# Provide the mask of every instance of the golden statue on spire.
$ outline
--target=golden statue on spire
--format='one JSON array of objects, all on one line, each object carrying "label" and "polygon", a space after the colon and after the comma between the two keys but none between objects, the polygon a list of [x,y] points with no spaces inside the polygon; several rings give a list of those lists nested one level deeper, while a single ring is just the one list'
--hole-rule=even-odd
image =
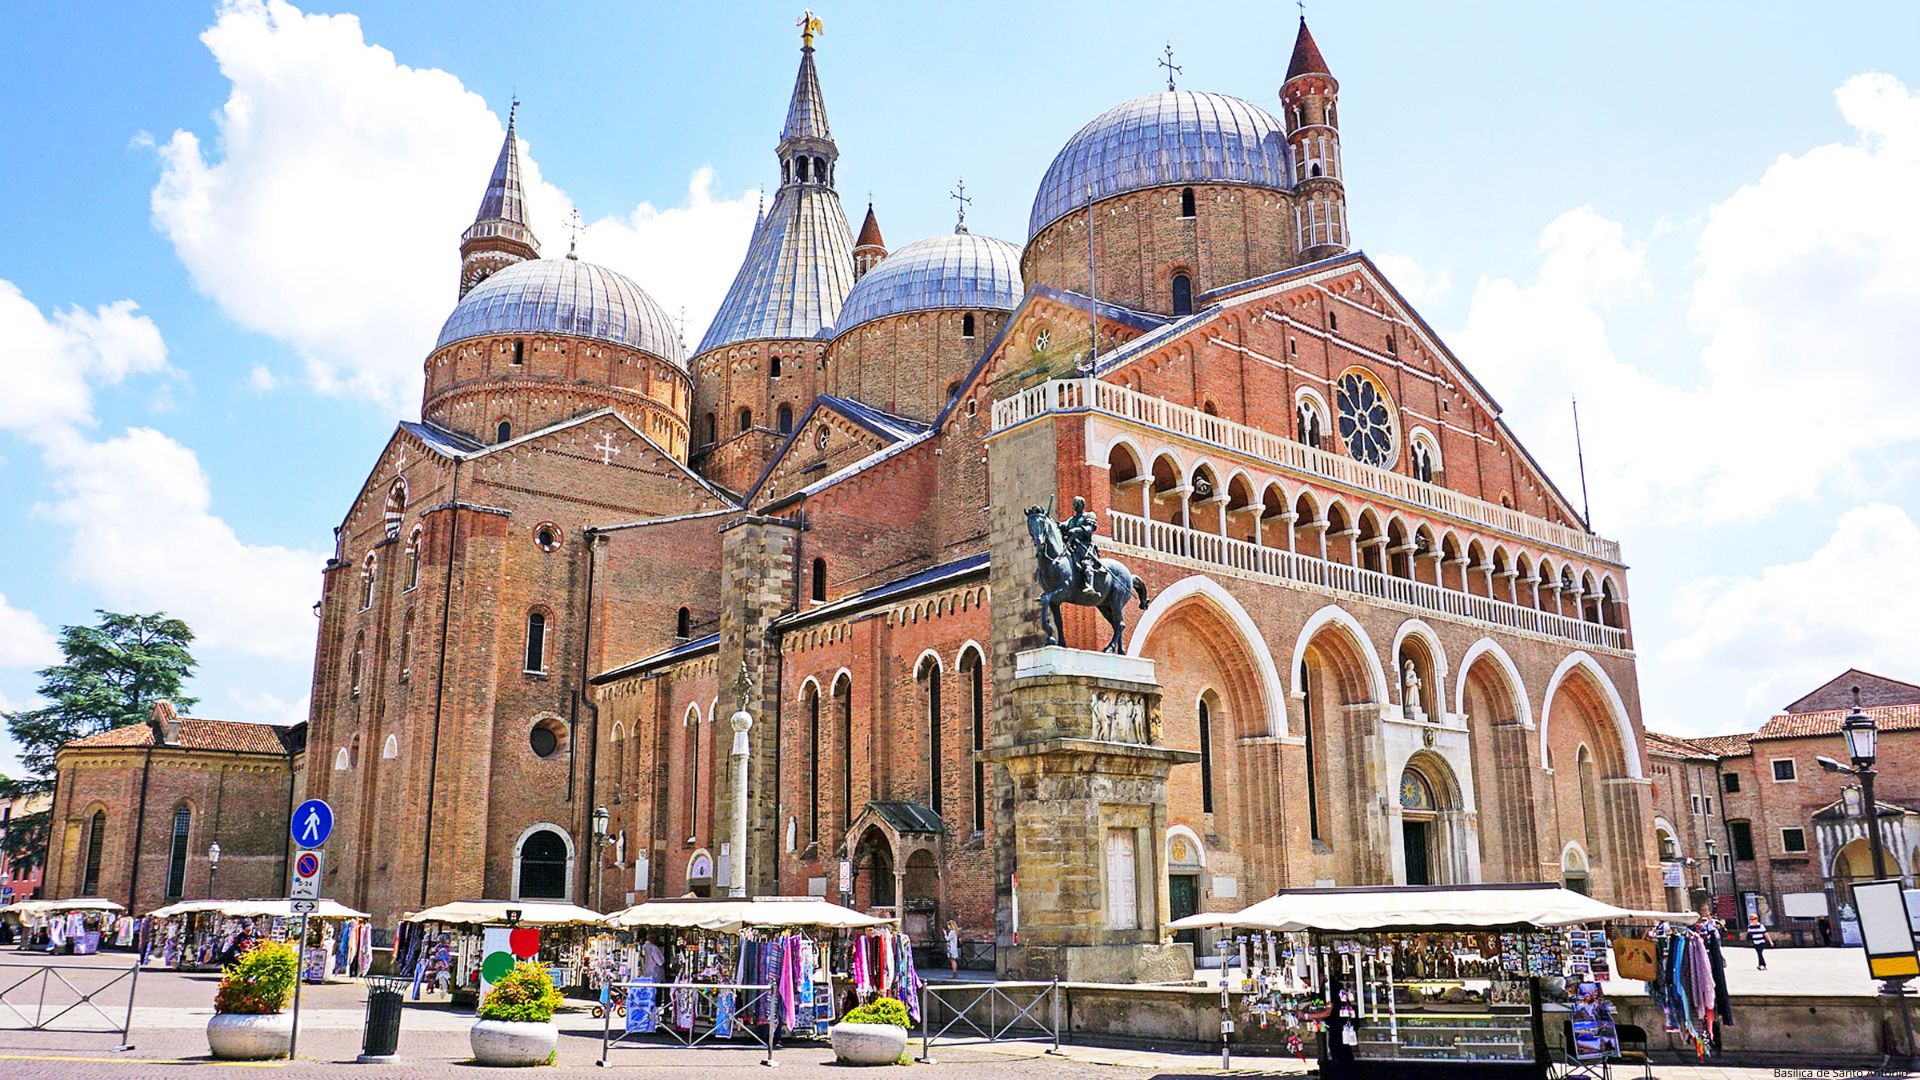
[{"label": "golden statue on spire", "polygon": [[813,39],[815,35],[823,32],[823,21],[810,10],[806,9],[796,21],[796,25],[801,29],[803,47],[810,49],[813,45]]}]

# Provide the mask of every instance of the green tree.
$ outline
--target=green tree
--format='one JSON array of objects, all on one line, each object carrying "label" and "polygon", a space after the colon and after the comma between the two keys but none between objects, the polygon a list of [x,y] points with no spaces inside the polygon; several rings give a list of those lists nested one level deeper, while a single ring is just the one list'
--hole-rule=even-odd
[{"label": "green tree", "polygon": [[[38,696],[46,702],[42,707],[0,713],[19,749],[26,776],[0,778],[0,799],[48,792],[54,785],[54,755],[64,743],[103,731],[144,721],[157,701],[168,700],[184,712],[198,700],[181,694],[183,685],[197,665],[188,648],[194,636],[185,622],[160,613],[128,615],[96,610],[96,625],[63,627],[60,642],[65,662],[41,670]],[[0,840],[22,873],[43,862],[51,813],[46,811],[13,817]]]}]

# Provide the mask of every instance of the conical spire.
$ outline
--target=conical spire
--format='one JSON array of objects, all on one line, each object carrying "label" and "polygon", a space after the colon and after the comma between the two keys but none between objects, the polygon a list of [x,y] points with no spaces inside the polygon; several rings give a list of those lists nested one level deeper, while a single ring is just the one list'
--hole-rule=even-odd
[{"label": "conical spire", "polygon": [[504,221],[526,226],[527,219],[517,151],[516,125],[517,121],[517,98],[510,107],[509,120],[504,140],[475,219],[476,224],[487,221]]},{"label": "conical spire", "polygon": [[865,274],[872,266],[885,258],[888,254],[872,203],[870,199],[865,218],[852,251],[856,278]]},{"label": "conical spire", "polygon": [[817,140],[830,142],[832,138],[814,59],[814,48],[810,45],[803,47],[801,61],[782,134],[782,144],[797,140]]},{"label": "conical spire", "polygon": [[539,257],[538,241],[528,225],[517,151],[517,98],[511,106],[506,134],[474,221],[463,233],[460,251],[462,262],[459,293],[462,297],[482,280],[506,266]]},{"label": "conical spire", "polygon": [[1331,74],[1308,28],[1304,15],[1302,15],[1287,75],[1288,80],[1306,74]]}]

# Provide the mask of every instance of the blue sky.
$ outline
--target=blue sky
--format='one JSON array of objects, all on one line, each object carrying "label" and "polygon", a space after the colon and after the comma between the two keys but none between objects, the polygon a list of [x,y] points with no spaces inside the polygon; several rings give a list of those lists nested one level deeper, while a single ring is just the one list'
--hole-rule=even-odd
[{"label": "blue sky", "polygon": [[[53,631],[100,608],[173,610],[202,631],[201,714],[263,720],[303,715],[321,562],[334,527],[395,420],[418,414],[418,366],[453,299],[458,230],[470,219],[516,92],[538,229],[551,253],[564,249],[563,215],[575,204],[589,223],[581,253],[631,274],[700,332],[742,252],[798,58],[793,6],[575,4],[549,9],[486,2],[301,9],[253,4],[65,5],[15,9],[0,40],[0,339],[9,403],[0,400],[0,704],[28,704]],[[1576,490],[1566,399],[1581,395],[1596,527],[1626,544],[1648,726],[1699,734],[1747,725],[1849,664],[1920,679],[1912,606],[1884,602],[1920,590],[1920,528],[1915,525],[1920,319],[1920,7],[1910,4],[1431,5],[1313,4],[1315,35],[1339,80],[1352,231],[1508,409],[1506,417],[1566,490]],[[1033,188],[1061,143],[1103,108],[1159,86],[1158,53],[1171,40],[1182,84],[1273,105],[1295,29],[1292,5],[828,4],[818,58],[841,158],[839,188],[856,222],[870,190],[892,246],[952,227],[951,184],[966,178],[973,231],[1022,242]]]}]

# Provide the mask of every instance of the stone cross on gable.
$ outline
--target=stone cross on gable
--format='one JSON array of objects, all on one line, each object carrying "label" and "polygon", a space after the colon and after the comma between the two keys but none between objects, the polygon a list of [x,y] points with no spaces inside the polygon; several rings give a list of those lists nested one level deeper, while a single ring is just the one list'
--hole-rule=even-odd
[{"label": "stone cross on gable", "polygon": [[601,442],[594,445],[591,449],[600,453],[603,465],[610,465],[611,457],[616,456],[621,452],[619,447],[615,446],[612,432],[608,432],[603,435]]},{"label": "stone cross on gable", "polygon": [[395,464],[396,474],[401,474],[405,472],[407,465],[407,455],[406,450],[403,446],[399,452]]}]

